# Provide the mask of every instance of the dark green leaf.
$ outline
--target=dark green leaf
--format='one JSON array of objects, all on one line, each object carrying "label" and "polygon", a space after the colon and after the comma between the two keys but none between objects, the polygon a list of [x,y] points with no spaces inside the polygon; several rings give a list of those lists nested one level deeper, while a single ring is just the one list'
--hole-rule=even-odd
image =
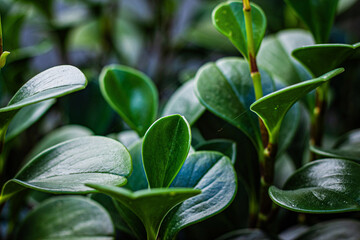
[{"label": "dark green leaf", "polygon": [[360,149],[360,129],[356,129],[347,133],[338,139],[335,143],[333,147],[339,149],[345,149],[359,147]]},{"label": "dark green leaf", "polygon": [[139,140],[130,147],[129,150],[130,154],[132,158],[133,170],[131,175],[128,179],[128,183],[125,187],[134,192],[140,190],[149,188],[148,187],[148,183],[145,172],[143,164],[142,155],[141,150],[142,152],[142,145],[143,141]]},{"label": "dark green leaf", "polygon": [[231,161],[234,165],[236,158],[236,142],[232,141],[233,140],[221,139],[214,139],[202,143],[196,146],[196,151],[207,150],[213,151],[217,151],[223,154],[231,159]]},{"label": "dark green leaf", "polygon": [[288,5],[293,8],[302,21],[304,22],[312,33],[317,43],[327,43],[330,33],[334,20],[338,3],[338,0],[284,0]]},{"label": "dark green leaf", "polygon": [[288,111],[292,105],[305,95],[327,81],[344,71],[344,69],[340,68],[327,73],[320,77],[315,79],[310,80],[287,87],[280,90],[272,93],[261,98],[255,102],[249,108],[256,113],[263,121],[269,133],[269,141],[273,143],[277,143],[278,135],[281,125],[283,119],[285,115]]},{"label": "dark green leaf", "polygon": [[104,68],[100,77],[100,86],[102,94],[111,107],[123,118],[125,122],[141,136],[143,136],[150,125],[155,121],[158,107],[158,94],[156,88],[151,79],[144,74],[134,69],[125,66],[117,65],[112,65]]},{"label": "dark green leaf", "polygon": [[316,44],[318,45],[307,46],[298,48],[293,51],[292,55],[298,60],[312,73],[315,78],[338,67],[347,59],[356,53],[360,48],[359,44],[350,45],[346,44]]},{"label": "dark green leaf", "polygon": [[[250,105],[255,101],[255,96],[253,88],[253,83],[251,78],[248,64],[245,60],[237,58],[223,58],[214,63],[209,63],[200,68],[196,76],[196,93],[200,101],[210,111],[238,128],[247,135],[256,147],[258,147],[262,145],[257,117],[249,109]],[[263,86],[263,92],[268,93],[274,90],[273,82],[269,75],[264,71],[260,70]]]},{"label": "dark green leaf", "polygon": [[171,116],[164,117],[158,120],[149,128],[144,137],[142,149],[143,164],[150,188],[154,188],[169,187],[171,183],[181,168],[189,152],[191,140],[191,134],[190,127],[185,118],[179,115],[169,115]]},{"label": "dark green leaf", "polygon": [[125,189],[112,186],[108,186],[95,184],[88,184],[88,186],[95,188],[95,189],[112,197],[135,213],[142,221],[146,229],[147,235],[149,240],[155,240],[157,236],[161,224],[164,218],[170,210],[183,201],[200,193],[200,190],[188,188],[167,188],[149,189],[132,192]]},{"label": "dark green leaf", "polygon": [[83,184],[88,183],[97,183],[119,185],[124,185],[132,170],[131,158],[129,153],[123,145],[117,141],[108,138],[96,136],[78,138],[61,143],[42,152],[31,160],[19,171],[15,177],[7,182],[3,187],[0,202],[4,201],[17,192],[26,188],[30,188],[41,191],[53,193],[71,193],[80,194],[94,191]]},{"label": "dark green leaf", "polygon": [[285,185],[284,190],[281,190],[273,186],[269,189],[270,196],[275,203],[283,207],[293,211],[311,213],[329,213],[353,211],[360,211],[360,206],[359,202],[360,196],[360,189],[359,185],[360,177],[360,165],[351,161],[339,159],[322,159],[310,163],[299,169],[290,177]]},{"label": "dark green leaf", "polygon": [[55,100],[51,99],[46,101],[45,101],[25,107],[18,111],[18,112],[12,120],[8,128],[6,135],[6,141],[9,141],[25,130],[33,124],[43,116],[47,111],[55,102]]},{"label": "dark green leaf", "polygon": [[217,240],[260,240],[265,240],[270,239],[262,230],[258,229],[241,229],[231,232],[230,232],[216,239]]},{"label": "dark green leaf", "polygon": [[108,240],[113,239],[114,231],[113,224],[109,215],[103,207],[94,201],[81,197],[72,197],[60,197],[52,198],[44,202],[40,205],[27,216],[22,223],[18,232],[17,239],[22,240],[47,239],[99,239]]},{"label": "dark green leaf", "polygon": [[187,226],[204,220],[224,210],[232,201],[235,196],[237,187],[237,180],[235,171],[229,158],[218,152],[203,151],[192,154],[188,157],[183,167],[173,182],[171,187],[188,187],[201,189],[202,193],[185,201],[171,211],[166,217],[160,231],[161,239],[166,239],[170,240],[174,238],[179,231]]},{"label": "dark green leaf", "polygon": [[186,118],[190,125],[193,125],[200,116],[204,113],[205,109],[200,103],[196,96],[194,92],[195,80],[190,80],[178,89],[171,97],[168,101],[164,108],[162,115],[163,116],[174,114],[178,114],[182,115]]},{"label": "dark green leaf", "polygon": [[[239,1],[228,1],[218,5],[213,11],[212,16],[213,23],[216,28],[224,35],[230,39],[233,44],[242,54],[245,58],[249,59],[248,46],[247,42],[247,38],[245,26],[245,21],[243,9],[243,3]],[[253,34],[255,53],[257,53],[260,47],[263,38],[265,34],[266,26],[266,18],[264,13],[261,8],[254,4],[251,4],[251,13]]]}]

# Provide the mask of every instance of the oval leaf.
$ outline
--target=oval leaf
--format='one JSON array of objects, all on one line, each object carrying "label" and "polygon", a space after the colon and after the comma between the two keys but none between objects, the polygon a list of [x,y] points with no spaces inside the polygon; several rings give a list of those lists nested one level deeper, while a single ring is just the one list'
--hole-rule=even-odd
[{"label": "oval leaf", "polygon": [[108,240],[113,239],[114,231],[113,224],[109,215],[103,207],[94,201],[81,197],[55,197],[42,203],[25,218],[18,231],[17,239],[22,240],[45,239],[100,239]]},{"label": "oval leaf", "polygon": [[[248,64],[245,60],[237,58],[223,58],[214,63],[209,63],[200,68],[196,76],[196,93],[201,103],[210,111],[238,128],[247,135],[256,147],[262,146],[262,145],[257,116],[249,110],[250,105],[255,101],[255,96],[253,87],[253,83],[251,78]],[[263,92],[267,93],[274,91],[273,82],[269,75],[264,71],[260,70],[262,76]]]},{"label": "oval leaf", "polygon": [[196,189],[186,188],[152,189],[141,190],[136,192],[132,192],[123,188],[94,184],[88,184],[88,186],[95,188],[95,189],[112,197],[132,211],[140,218],[144,225],[149,239],[157,239],[158,232],[161,224],[164,218],[169,211],[177,205],[187,199],[188,199],[202,192]]},{"label": "oval leaf", "polygon": [[140,136],[143,136],[150,125],[155,121],[158,107],[158,94],[156,88],[151,79],[144,74],[134,69],[125,66],[117,65],[112,65],[104,68],[100,76],[100,87],[102,94],[111,107],[116,111],[133,130],[137,131]]},{"label": "oval leaf", "polygon": [[356,53],[360,48],[360,44],[358,43],[353,45],[343,44],[317,44],[317,45],[301,47],[296,49],[291,54],[298,60],[312,73],[314,77],[320,76],[338,67],[347,59]]},{"label": "oval leaf", "polygon": [[[233,44],[241,53],[245,58],[249,59],[246,29],[245,26],[245,21],[243,9],[243,3],[240,1],[228,1],[218,5],[213,11],[212,16],[212,20],[214,25],[218,30],[220,32],[227,37],[228,37]],[[264,13],[261,8],[254,4],[251,4],[251,12],[253,35],[255,51],[256,54],[260,47],[260,45],[265,34],[266,26],[266,18]]]},{"label": "oval leaf", "polygon": [[25,188],[31,188],[40,191],[55,193],[63,193],[82,194],[94,191],[83,184],[88,183],[99,183],[117,185],[124,185],[132,170],[131,158],[126,148],[119,142],[108,138],[96,136],[78,138],[61,143],[48,149],[36,156],[21,169],[14,178],[8,181],[3,187],[0,202],[5,200],[17,192]]},{"label": "oval leaf", "polygon": [[269,190],[270,197],[276,204],[293,211],[309,213],[329,213],[353,211],[360,211],[360,206],[359,202],[360,190],[359,184],[360,178],[360,165],[350,161],[339,159],[322,159],[307,164],[295,172],[288,180],[285,185],[284,191],[272,186]]},{"label": "oval leaf", "polygon": [[341,68],[332,71],[318,78],[310,80],[287,87],[280,90],[272,93],[261,98],[255,102],[249,108],[258,115],[263,121],[269,133],[269,141],[273,143],[277,143],[277,140],[282,121],[286,114],[293,104],[297,102],[302,97],[322,84],[328,81],[332,78],[344,71],[345,70]]},{"label": "oval leaf", "polygon": [[333,24],[338,4],[338,0],[285,0],[286,3],[297,13],[300,18],[307,26],[312,33],[317,43],[324,43],[328,42],[329,35]]},{"label": "oval leaf", "polygon": [[194,92],[195,80],[190,80],[178,89],[171,97],[168,101],[164,108],[162,115],[163,116],[174,114],[179,114],[185,117],[188,121],[190,125],[193,125],[200,116],[204,113],[205,109],[200,103],[196,96]]},{"label": "oval leaf", "polygon": [[144,137],[142,151],[143,164],[150,188],[154,188],[169,187],[171,183],[181,168],[187,156],[190,149],[191,135],[190,127],[185,118],[179,115],[173,115],[165,117],[158,120],[149,128]]},{"label": "oval leaf", "polygon": [[218,152],[203,151],[191,154],[187,159],[183,167],[173,182],[171,187],[190,187],[202,190],[201,194],[186,200],[172,210],[166,217],[161,227],[160,233],[161,239],[166,239],[170,240],[174,238],[179,231],[187,226],[206,219],[224,210],[232,201],[235,196],[237,187],[237,179],[235,171],[229,158]]}]

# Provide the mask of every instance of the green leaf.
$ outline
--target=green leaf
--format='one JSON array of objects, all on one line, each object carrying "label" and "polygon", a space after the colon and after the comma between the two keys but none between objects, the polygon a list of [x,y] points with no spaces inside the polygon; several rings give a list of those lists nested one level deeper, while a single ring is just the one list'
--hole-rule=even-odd
[{"label": "green leaf", "polygon": [[22,168],[13,179],[9,180],[3,187],[0,202],[2,202],[24,188],[29,188],[40,191],[52,193],[62,193],[81,194],[94,191],[83,184],[88,183],[97,183],[119,185],[124,185],[132,170],[131,158],[125,147],[117,141],[108,138],[96,136],[78,138],[61,143],[50,148],[37,155]]},{"label": "green leaf", "polygon": [[312,73],[315,78],[338,67],[347,59],[356,53],[360,48],[360,44],[358,43],[353,45],[343,44],[317,44],[317,45],[301,47],[296,49],[291,54],[298,60]]},{"label": "green leaf", "polygon": [[[255,100],[255,96],[253,87],[253,83],[251,78],[248,64],[245,60],[237,58],[223,58],[214,63],[209,63],[200,68],[196,76],[196,86],[195,91],[201,103],[210,111],[221,118],[235,126],[247,135],[256,147],[262,146],[261,138],[258,124],[258,120],[255,114],[250,111],[249,107]],[[274,83],[268,74],[260,69],[261,77],[262,75],[263,92],[267,93],[273,91],[274,87]]]},{"label": "green leaf", "polygon": [[[241,53],[245,58],[249,59],[249,57],[246,31],[245,26],[245,20],[243,10],[243,3],[240,1],[228,1],[218,5],[213,11],[212,16],[212,20],[214,25],[220,33],[226,36]],[[264,13],[261,8],[254,4],[251,4],[251,13],[253,34],[255,53],[257,53],[259,49],[266,30],[266,18]]]},{"label": "green leaf", "polygon": [[130,147],[129,150],[130,154],[132,158],[133,170],[131,175],[128,179],[128,183],[125,187],[134,192],[140,190],[147,189],[148,187],[148,183],[145,172],[143,164],[142,155],[142,145],[143,141],[139,140]]},{"label": "green leaf", "polygon": [[18,135],[29,127],[41,118],[47,111],[55,102],[55,100],[51,99],[28,106],[25,107],[18,111],[18,112],[12,120],[8,128],[6,135],[6,141],[9,141]]},{"label": "green leaf", "polygon": [[5,51],[0,55],[0,69],[1,69],[5,66],[6,62],[6,60],[8,56],[10,53],[11,52]]},{"label": "green leaf", "polygon": [[313,45],[314,41],[310,33],[303,30],[284,30],[272,35],[267,36],[264,40],[259,51],[257,58],[257,62],[259,67],[271,73],[273,78],[279,81],[286,86],[302,82],[312,77],[304,68],[291,54],[294,49],[307,45]]},{"label": "green leaf", "polygon": [[290,177],[285,185],[284,191],[272,186],[269,190],[270,197],[276,204],[293,211],[309,213],[332,213],[354,211],[360,211],[360,206],[359,202],[360,190],[359,184],[360,178],[360,165],[351,161],[339,159],[322,159],[307,164],[298,170]]},{"label": "green leaf", "polygon": [[338,4],[338,0],[285,0],[286,3],[296,12],[299,17],[306,25],[309,29],[313,35],[317,43],[324,43],[328,42],[329,35],[333,24]]},{"label": "green leaf", "polygon": [[262,230],[258,229],[239,229],[241,230],[236,230],[225,234],[216,239],[217,240],[235,240],[239,239],[254,240],[260,240],[258,239],[265,240],[270,239]]},{"label": "green leaf", "polygon": [[116,134],[115,133],[113,134],[108,135],[108,137],[110,137],[121,142],[125,147],[129,148],[139,140],[139,137],[136,131],[130,130],[124,130],[126,131],[122,131]]},{"label": "green leaf", "polygon": [[200,144],[196,146],[196,151],[207,150],[213,151],[217,151],[223,154],[231,159],[232,164],[234,164],[236,159],[236,142],[226,139],[213,139],[208,141],[207,141]]},{"label": "green leaf", "polygon": [[34,157],[41,152],[49,148],[62,142],[80,137],[83,137],[93,135],[93,132],[89,129],[85,127],[78,125],[66,125],[64,126],[59,128],[53,131],[48,134],[35,145],[35,146],[27,156],[26,159],[30,160],[30,159]]},{"label": "green leaf", "polygon": [[179,114],[184,116],[188,121],[190,125],[193,125],[200,116],[204,113],[205,109],[200,103],[196,96],[194,92],[195,80],[190,80],[178,89],[170,98],[165,106],[163,111],[162,116],[165,116],[173,114]]},{"label": "green leaf", "polygon": [[173,209],[165,218],[160,231],[160,239],[173,239],[180,230],[188,226],[206,219],[220,212],[230,205],[235,196],[237,188],[237,177],[233,166],[229,158],[218,152],[203,151],[190,154],[183,167],[173,182],[171,187],[190,187],[202,190],[201,194],[186,200]]},{"label": "green leaf", "polygon": [[0,109],[0,141],[4,138],[10,122],[21,108],[46,100],[60,97],[65,95],[85,88],[87,82],[83,73],[75,67],[67,65],[62,66],[57,66],[42,72],[31,79],[18,90],[9,102],[7,106]]},{"label": "green leaf", "polygon": [[95,188],[95,189],[112,197],[124,205],[136,214],[142,221],[146,229],[149,240],[153,240],[157,239],[158,232],[161,224],[164,218],[169,211],[177,205],[187,199],[188,199],[202,192],[200,190],[188,188],[170,188],[166,189],[162,188],[156,189],[149,189],[132,192],[125,189],[112,186],[108,186],[95,184],[88,184],[86,185]]},{"label": "green leaf", "polygon": [[355,239],[360,237],[360,222],[355,220],[347,219],[338,219],[319,223],[311,227],[304,233],[297,237],[296,240],[303,240],[324,239],[328,240],[349,239]]},{"label": "green leaf", "polygon": [[113,224],[109,215],[103,207],[94,201],[83,197],[72,197],[58,197],[52,198],[42,203],[25,218],[18,231],[17,239],[22,240],[45,239],[101,239],[108,240],[113,239],[114,231]]},{"label": "green leaf", "polygon": [[105,99],[109,104],[124,120],[133,130],[137,131],[140,136],[143,136],[151,124],[155,121],[158,107],[158,94],[156,88],[151,79],[144,74],[134,69],[125,66],[117,65],[111,65],[104,68],[100,76],[100,89]]},{"label": "green leaf", "polygon": [[268,130],[269,134],[269,141],[273,143],[277,143],[278,136],[282,121],[285,115],[292,105],[305,95],[327,81],[344,71],[345,69],[339,68],[328,73],[318,78],[310,80],[287,87],[280,90],[272,93],[261,98],[252,104],[249,108],[253,111],[263,120],[264,124]]},{"label": "green leaf", "polygon": [[143,164],[150,188],[154,188],[169,187],[171,183],[181,168],[187,156],[190,149],[191,135],[190,127],[185,118],[179,115],[172,115],[158,119],[150,128],[149,128],[144,137],[142,151]]}]

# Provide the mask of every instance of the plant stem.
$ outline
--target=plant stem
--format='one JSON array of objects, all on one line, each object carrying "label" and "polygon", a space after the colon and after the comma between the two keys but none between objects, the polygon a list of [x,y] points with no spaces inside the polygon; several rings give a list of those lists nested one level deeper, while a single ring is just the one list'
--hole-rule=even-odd
[{"label": "plant stem", "polygon": [[3,45],[2,30],[1,15],[0,16],[0,57],[3,52]]}]

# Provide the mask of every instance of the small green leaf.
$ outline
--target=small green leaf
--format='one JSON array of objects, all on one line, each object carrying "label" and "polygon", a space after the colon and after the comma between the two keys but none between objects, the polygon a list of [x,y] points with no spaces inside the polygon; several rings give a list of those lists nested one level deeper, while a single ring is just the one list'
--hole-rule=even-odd
[{"label": "small green leaf", "polygon": [[49,148],[62,142],[80,137],[82,137],[89,136],[94,134],[91,130],[85,127],[78,125],[66,125],[64,126],[59,128],[51,132],[38,142],[35,146],[27,156],[26,159],[30,160],[30,159],[34,157],[41,152]]},{"label": "small green leaf", "polygon": [[333,24],[338,4],[338,0],[284,0],[297,14],[300,18],[307,26],[312,33],[317,43],[324,43],[328,42],[329,35]]},{"label": "small green leaf", "polygon": [[311,213],[330,213],[354,211],[360,211],[360,206],[359,202],[360,190],[359,184],[360,178],[360,165],[351,161],[340,159],[322,159],[307,164],[295,172],[288,180],[285,185],[284,190],[281,190],[273,186],[269,189],[270,196],[275,203],[283,207],[293,211]]},{"label": "small green leaf", "polygon": [[154,188],[169,187],[171,183],[181,168],[187,156],[190,149],[191,135],[190,127],[185,118],[179,115],[172,115],[158,119],[150,128],[149,128],[144,137],[142,151],[143,164],[150,188]]},{"label": "small green leaf", "polygon": [[148,128],[156,120],[158,105],[158,94],[155,86],[151,79],[144,74],[134,69],[125,66],[117,65],[111,65],[104,68],[100,76],[100,89],[105,99],[109,104],[124,120],[133,130],[137,131],[140,136],[143,136]]},{"label": "small green leaf", "polygon": [[161,224],[164,218],[170,210],[183,201],[201,193],[201,191],[196,189],[188,188],[149,189],[132,192],[125,189],[112,186],[108,186],[95,184],[87,184],[87,186],[94,188],[100,192],[107,194],[115,199],[135,213],[142,221],[146,229],[149,240],[153,240],[157,239],[158,232]]},{"label": "small green leaf", "polygon": [[294,103],[296,102],[305,95],[327,81],[344,71],[344,69],[340,68],[323,75],[321,77],[287,87],[280,90],[272,93],[261,98],[255,102],[249,108],[258,115],[263,121],[269,133],[269,141],[273,143],[277,143],[278,136],[282,121],[285,115]]},{"label": "small green leaf", "polygon": [[[248,64],[245,60],[238,58],[223,58],[214,63],[209,63],[200,68],[196,76],[196,87],[195,91],[201,103],[210,111],[221,118],[230,123],[238,128],[248,136],[254,145],[258,148],[262,145],[258,121],[256,115],[249,110],[250,105],[255,101],[255,97],[252,80],[250,73]],[[263,92],[267,93],[274,91],[274,85],[273,81],[268,74],[260,69],[261,77],[262,75]]]},{"label": "small green leaf", "polygon": [[347,59],[353,55],[360,50],[360,43],[352,45],[344,44],[320,44],[309,46],[302,47],[295,49],[291,54],[298,60],[312,73],[315,78],[338,67]]},{"label": "small green leaf", "polygon": [[25,107],[18,111],[18,112],[12,120],[8,128],[6,135],[6,141],[9,141],[18,135],[29,127],[42,117],[47,111],[55,102],[55,99],[51,99],[28,106]]},{"label": "small green leaf", "polygon": [[171,97],[168,101],[164,108],[162,115],[163,116],[174,114],[179,114],[184,116],[188,121],[190,125],[193,125],[200,116],[204,113],[205,109],[200,103],[196,96],[194,92],[195,80],[190,80],[178,89]]},{"label": "small green leaf", "polygon": [[17,235],[17,239],[22,240],[47,239],[99,239],[108,240],[113,239],[114,234],[114,229],[113,224],[109,215],[103,207],[94,201],[83,197],[72,197],[58,197],[52,198],[42,203],[25,218],[20,227]]},{"label": "small green leaf", "polygon": [[8,56],[10,53],[11,52],[5,51],[0,55],[0,69],[1,69],[5,66],[6,62],[6,60]]},{"label": "small green leaf", "polygon": [[173,209],[165,218],[159,234],[161,239],[172,240],[180,230],[188,226],[206,219],[220,212],[230,205],[235,196],[237,188],[237,177],[233,166],[229,158],[218,152],[203,151],[190,154],[183,167],[173,182],[171,187],[190,187],[202,190],[201,194],[186,200]]},{"label": "small green leaf", "polygon": [[[243,10],[243,3],[240,1],[228,1],[218,5],[213,11],[212,16],[212,20],[214,25],[218,30],[220,32],[227,37],[228,37],[233,44],[241,53],[245,58],[249,59],[249,55],[247,47],[247,38],[245,26],[245,20]],[[255,53],[257,53],[259,49],[266,30],[266,18],[264,13],[261,8],[254,4],[251,4],[251,11],[252,23],[253,35],[254,41]]]},{"label": "small green leaf", "polygon": [[55,193],[65,193],[80,194],[92,192],[93,190],[83,185],[88,182],[118,185],[124,185],[132,170],[131,157],[125,147],[117,141],[108,138],[96,136],[78,138],[61,143],[50,148],[37,155],[22,168],[13,179],[9,180],[3,187],[0,202],[2,202],[24,188],[29,188],[44,192]]},{"label": "small green leaf", "polygon": [[83,73],[75,67],[67,65],[62,66],[57,66],[42,72],[31,79],[18,90],[9,102],[7,106],[0,109],[0,142],[4,138],[10,122],[21,108],[46,100],[60,97],[65,95],[85,88],[87,82]]},{"label": "small green leaf", "polygon": [[196,151],[207,150],[213,151],[217,151],[223,154],[231,159],[232,164],[235,164],[236,156],[236,142],[226,139],[213,139],[208,141],[207,141],[200,144],[196,146]]},{"label": "small green leaf", "polygon": [[124,130],[126,131],[122,131],[116,134],[116,133],[108,135],[108,137],[112,138],[121,142],[125,147],[129,148],[139,140],[139,135],[135,132],[137,131],[131,130]]}]

